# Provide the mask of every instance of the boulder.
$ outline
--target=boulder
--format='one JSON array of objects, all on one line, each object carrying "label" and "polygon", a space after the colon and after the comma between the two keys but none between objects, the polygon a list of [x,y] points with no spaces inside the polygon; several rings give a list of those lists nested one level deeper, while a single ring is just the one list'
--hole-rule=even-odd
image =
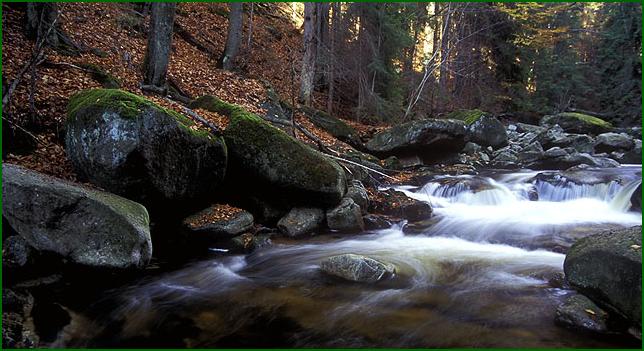
[{"label": "boulder", "polygon": [[463,120],[467,125],[467,129],[469,137],[469,140],[483,146],[491,146],[494,148],[502,147],[508,144],[508,137],[506,129],[502,123],[498,119],[487,113],[480,110],[458,110],[447,115],[448,120],[449,119]]},{"label": "boulder", "polygon": [[326,207],[338,204],[346,192],[346,177],[344,172],[336,162],[267,123],[257,116],[248,112],[241,107],[224,102],[214,97],[208,96],[197,99],[195,103],[208,100],[207,109],[228,116],[230,123],[223,134],[229,151],[230,165],[235,171],[233,177],[243,179],[240,185],[264,193],[270,192],[276,197],[287,197],[298,203]]},{"label": "boulder", "polygon": [[413,222],[425,220],[430,218],[433,212],[432,207],[428,203],[413,199],[409,197],[402,192],[392,189],[388,189],[383,191],[378,191],[375,198],[372,198],[370,202],[370,212],[407,220]]},{"label": "boulder", "polygon": [[555,321],[557,324],[568,328],[596,333],[608,333],[608,313],[599,307],[589,299],[582,295],[576,294],[567,298],[563,304],[557,308],[556,312]]},{"label": "boulder", "polygon": [[361,182],[357,180],[352,180],[349,184],[347,191],[346,197],[352,199],[360,208],[363,214],[366,213],[369,206],[369,198],[367,190]]},{"label": "boulder", "polygon": [[478,144],[471,142],[467,142],[464,147],[462,151],[465,154],[470,155],[475,154],[481,151],[482,149],[482,147]]},{"label": "boulder", "polygon": [[564,264],[564,270],[567,280],[571,286],[603,308],[621,315],[641,328],[642,276],[641,226],[609,231],[578,240],[568,251]]},{"label": "boulder", "polygon": [[227,151],[223,139],[205,131],[197,129],[195,123],[184,116],[170,110],[165,109],[142,97],[118,89],[95,89],[78,93],[70,99],[66,124],[66,152],[79,176],[111,192],[151,204],[158,198],[169,200],[192,200],[212,194],[223,179],[226,171]]},{"label": "boulder", "polygon": [[392,224],[386,217],[382,215],[371,214],[367,214],[363,216],[363,221],[365,225],[365,229],[370,230],[386,229],[391,228]]},{"label": "boulder", "polygon": [[324,130],[336,138],[352,146],[360,148],[362,144],[359,137],[359,133],[345,122],[322,111],[309,107],[304,106],[300,109],[315,126]]},{"label": "boulder", "polygon": [[641,182],[631,196],[630,202],[631,204],[630,210],[633,211],[637,212],[641,212],[642,208],[642,187]]},{"label": "boulder", "polygon": [[152,247],[149,229],[149,220],[147,210],[140,204],[112,194],[86,188],[10,164],[3,164],[2,174],[3,186],[3,215],[11,226],[33,248],[40,251],[53,252],[75,263],[88,266],[110,268],[126,268],[143,266],[151,259]]},{"label": "boulder", "polygon": [[604,133],[597,136],[595,144],[595,152],[600,153],[608,153],[616,151],[621,151],[622,152],[630,150],[635,146],[635,141],[628,135],[622,132],[621,134],[609,132],[610,133]]},{"label": "boulder", "polygon": [[14,235],[5,240],[2,246],[2,259],[3,267],[8,268],[19,268],[24,267],[33,262],[35,252],[24,238],[18,235]]},{"label": "boulder", "polygon": [[550,127],[558,124],[563,130],[570,133],[587,134],[598,134],[612,130],[612,125],[608,122],[596,117],[580,113],[570,112],[565,112],[554,115],[548,115],[543,117],[540,121],[540,126],[546,127]]},{"label": "boulder", "polygon": [[338,206],[326,212],[327,226],[332,230],[336,230],[342,232],[357,232],[364,231],[365,227],[362,216],[360,206],[355,203],[353,199],[345,197]]},{"label": "boulder", "polygon": [[224,211],[221,205],[213,205],[183,220],[183,225],[190,237],[214,242],[231,238],[251,230],[254,225],[254,220],[253,215],[246,211],[226,206]]},{"label": "boulder", "polygon": [[283,217],[279,220],[277,226],[281,233],[289,237],[301,237],[308,234],[312,234],[319,229],[325,218],[325,214],[323,210],[316,208],[293,208]]},{"label": "boulder", "polygon": [[532,132],[530,133],[540,134],[546,131],[546,128],[543,127],[530,124],[522,123],[518,122],[520,123],[516,123],[516,130],[520,133],[525,133]]},{"label": "boulder", "polygon": [[466,125],[463,121],[442,119],[424,119],[401,124],[395,126],[387,130],[375,134],[374,137],[365,144],[367,151],[376,155],[387,156],[395,155],[400,156],[419,155],[430,160],[434,160],[459,152],[464,146],[466,142],[466,134],[467,130]]},{"label": "boulder", "polygon": [[392,264],[385,263],[365,256],[353,254],[344,254],[327,258],[321,262],[321,270],[327,274],[355,282],[370,283],[374,283],[393,276],[396,270]]},{"label": "boulder", "polygon": [[4,288],[2,288],[2,347],[11,349],[26,348],[35,348],[39,346],[39,337],[36,332],[32,320],[32,312],[34,305],[34,298],[29,292],[23,291],[16,291]]}]

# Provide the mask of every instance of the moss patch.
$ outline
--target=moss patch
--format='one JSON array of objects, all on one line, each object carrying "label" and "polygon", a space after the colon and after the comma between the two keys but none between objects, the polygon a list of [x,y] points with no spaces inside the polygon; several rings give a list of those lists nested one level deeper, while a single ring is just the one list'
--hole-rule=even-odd
[{"label": "moss patch", "polygon": [[470,125],[477,121],[481,117],[489,114],[485,112],[478,109],[472,110],[460,110],[454,111],[448,114],[446,118],[450,119],[454,119],[463,121],[467,124]]},{"label": "moss patch", "polygon": [[572,112],[563,112],[565,113],[560,113],[556,115],[556,117],[565,118],[573,118],[581,121],[585,123],[595,125],[604,128],[612,128],[612,124],[600,118],[580,113]]},{"label": "moss patch", "polygon": [[[108,110],[118,113],[122,118],[129,119],[139,118],[144,110],[149,109],[153,109],[171,116],[186,130],[199,137],[203,137],[214,138],[209,131],[196,128],[195,122],[183,115],[173,110],[164,108],[145,98],[119,89],[92,89],[79,92],[71,97],[67,107],[68,112],[67,114],[68,118],[74,118],[82,110],[90,109],[98,113]],[[92,113],[86,113],[90,116],[95,115]]]}]

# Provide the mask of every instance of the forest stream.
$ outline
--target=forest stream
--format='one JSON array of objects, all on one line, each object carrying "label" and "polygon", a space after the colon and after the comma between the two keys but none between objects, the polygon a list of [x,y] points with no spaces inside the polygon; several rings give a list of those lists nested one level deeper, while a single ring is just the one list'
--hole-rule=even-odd
[{"label": "forest stream", "polygon": [[[432,203],[435,212],[433,225],[417,234],[404,234],[402,222],[388,229],[347,236],[330,234],[297,241],[278,238],[273,245],[247,255],[223,256],[213,247],[212,258],[192,263],[179,269],[147,277],[137,283],[105,292],[100,299],[85,310],[72,312],[73,320],[50,346],[62,347],[129,346],[137,347],[170,346],[208,347],[498,347],[639,347],[636,339],[591,336],[559,327],[553,321],[556,307],[573,292],[562,286],[565,241],[588,230],[641,224],[641,213],[627,212],[629,199],[641,181],[641,167],[626,165],[615,169],[592,170],[596,176],[621,180],[582,185],[566,182],[542,182],[530,171],[513,172],[501,171],[475,176],[437,176],[421,187],[397,186],[409,196]],[[320,270],[320,261],[326,257],[347,253],[362,254],[394,264],[397,268],[394,277],[373,285],[345,281],[325,275]]]}]

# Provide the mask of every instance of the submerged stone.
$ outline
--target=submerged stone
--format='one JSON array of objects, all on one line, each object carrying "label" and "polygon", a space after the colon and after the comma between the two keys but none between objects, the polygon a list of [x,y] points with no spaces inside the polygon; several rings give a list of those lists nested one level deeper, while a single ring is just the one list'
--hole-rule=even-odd
[{"label": "submerged stone", "polygon": [[344,254],[330,257],[322,261],[321,266],[322,272],[351,281],[369,283],[374,283],[390,277],[394,275],[396,270],[395,266],[365,256],[353,254]]}]

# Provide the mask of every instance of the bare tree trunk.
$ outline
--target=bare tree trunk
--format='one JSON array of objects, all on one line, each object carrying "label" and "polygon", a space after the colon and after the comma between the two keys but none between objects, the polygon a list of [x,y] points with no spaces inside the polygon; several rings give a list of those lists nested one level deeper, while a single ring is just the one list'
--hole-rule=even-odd
[{"label": "bare tree trunk", "polygon": [[331,4],[332,10],[331,27],[329,32],[330,38],[330,45],[328,59],[328,94],[327,111],[329,114],[333,113],[335,82],[335,72],[336,66],[335,67],[336,56],[336,42],[337,32],[339,28],[340,16],[340,7],[338,3],[334,2]]},{"label": "bare tree trunk", "polygon": [[166,78],[171,48],[176,3],[153,3],[151,7],[151,17],[144,71],[144,84],[158,90],[165,91],[166,87]]},{"label": "bare tree trunk", "polygon": [[231,2],[229,5],[230,12],[229,13],[229,18],[228,31],[225,48],[223,53],[219,60],[218,65],[219,67],[230,71],[234,66],[234,61],[239,49],[242,38],[243,22],[243,3]]},{"label": "bare tree trunk", "polygon": [[314,87],[315,72],[317,52],[317,41],[318,39],[315,33],[317,25],[317,3],[305,2],[304,19],[304,48],[305,50],[303,58],[301,76],[301,80],[300,99],[305,105],[310,106]]},{"label": "bare tree trunk", "polygon": [[443,17],[444,22],[442,35],[440,53],[441,51],[441,58],[440,58],[443,63],[440,67],[440,73],[439,84],[441,92],[444,93],[447,91],[448,74],[449,58],[449,50],[450,32],[451,18],[449,8],[451,4],[447,4],[448,8]]},{"label": "bare tree trunk", "polygon": [[250,2],[250,13],[249,20],[247,46],[248,50],[250,50],[252,42],[253,27],[254,15],[254,3]]}]

